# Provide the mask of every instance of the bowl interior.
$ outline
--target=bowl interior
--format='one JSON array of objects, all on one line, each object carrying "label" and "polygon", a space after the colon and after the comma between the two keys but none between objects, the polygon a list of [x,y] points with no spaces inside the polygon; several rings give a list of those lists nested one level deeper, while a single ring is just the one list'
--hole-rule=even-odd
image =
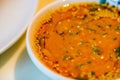
[{"label": "bowl interior", "polygon": [[45,17],[51,15],[48,13],[55,9],[61,6],[71,3],[86,2],[99,2],[99,0],[56,0],[56,1],[46,6],[39,11],[33,18],[29,25],[29,27],[27,31],[27,39],[26,37],[27,47],[28,53],[33,62],[38,68],[38,69],[47,75],[49,75],[47,76],[53,79],[51,80],[70,80],[70,78],[67,78],[60,75],[52,71],[43,64],[37,57],[38,55],[36,54],[36,50],[34,42],[35,38],[35,34],[41,24],[42,19],[47,18]]}]

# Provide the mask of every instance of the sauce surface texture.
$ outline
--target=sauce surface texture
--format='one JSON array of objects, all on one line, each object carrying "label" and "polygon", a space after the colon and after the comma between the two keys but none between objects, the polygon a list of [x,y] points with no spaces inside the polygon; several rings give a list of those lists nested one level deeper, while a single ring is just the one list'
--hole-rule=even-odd
[{"label": "sauce surface texture", "polygon": [[102,76],[112,75],[113,80],[116,74],[118,79],[119,76],[120,78],[120,14],[119,10],[113,7],[109,6],[105,4],[102,5],[94,3],[82,3],[80,4],[73,4],[65,5],[62,7],[52,12],[49,19],[41,23],[40,27],[36,34],[36,38],[35,42],[37,47],[40,48],[37,53],[39,56],[38,58],[43,61],[44,64],[54,71],[67,77],[73,78],[76,79],[86,78],[86,79],[94,77],[96,79]]}]

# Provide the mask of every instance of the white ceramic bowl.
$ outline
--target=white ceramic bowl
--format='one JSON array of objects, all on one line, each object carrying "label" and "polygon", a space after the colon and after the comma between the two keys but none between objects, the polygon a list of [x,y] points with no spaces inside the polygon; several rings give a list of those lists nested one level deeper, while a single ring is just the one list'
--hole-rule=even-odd
[{"label": "white ceramic bowl", "polygon": [[31,35],[33,35],[35,30],[36,30],[36,26],[40,25],[39,24],[39,21],[45,14],[54,9],[59,7],[70,3],[83,2],[99,2],[99,0],[56,0],[56,1],[48,5],[43,8],[34,16],[32,20],[28,26],[29,26],[27,32],[26,41],[28,53],[30,57],[33,62],[38,68],[40,71],[41,71],[53,80],[70,80],[72,79],[63,76],[52,71],[47,67],[40,61],[39,61],[37,57],[35,56],[34,51],[32,48],[33,44],[31,44],[31,39],[32,39]]}]

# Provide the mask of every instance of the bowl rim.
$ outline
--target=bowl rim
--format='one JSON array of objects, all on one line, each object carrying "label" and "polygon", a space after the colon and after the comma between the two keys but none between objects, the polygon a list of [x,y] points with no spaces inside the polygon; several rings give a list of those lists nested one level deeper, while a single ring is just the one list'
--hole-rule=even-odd
[{"label": "bowl rim", "polygon": [[[41,9],[41,10],[36,13],[33,17],[28,25],[28,28],[26,34],[26,46],[28,54],[30,58],[36,67],[47,76],[52,79],[55,80],[71,80],[71,78],[63,76],[60,74],[55,72],[50,69],[44,64],[43,65],[42,61],[39,61],[31,48],[32,48],[29,41],[30,36],[29,38],[30,34],[29,35],[31,28],[35,21],[37,21],[37,18],[41,16],[39,15],[41,15],[47,10],[55,9],[66,4],[80,2],[87,2],[88,1],[88,3],[91,2],[95,2],[99,3],[99,0],[55,0],[57,1],[54,1]],[[56,6],[58,7],[55,7]]]}]

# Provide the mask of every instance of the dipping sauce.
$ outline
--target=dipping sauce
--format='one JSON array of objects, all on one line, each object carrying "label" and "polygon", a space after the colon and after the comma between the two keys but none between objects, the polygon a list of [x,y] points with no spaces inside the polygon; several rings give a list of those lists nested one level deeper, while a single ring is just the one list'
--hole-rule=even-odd
[{"label": "dipping sauce", "polygon": [[35,39],[34,43],[35,43],[37,57],[49,68],[55,72],[64,76],[79,80],[84,79],[86,80],[89,79],[97,80],[95,79],[105,80],[109,80],[113,79],[120,78],[120,12],[117,8],[110,6],[106,4],[88,3],[81,3],[77,4],[68,4],[61,7],[51,12],[49,17],[45,17],[48,19],[42,20],[41,21],[39,27],[35,35]]}]

